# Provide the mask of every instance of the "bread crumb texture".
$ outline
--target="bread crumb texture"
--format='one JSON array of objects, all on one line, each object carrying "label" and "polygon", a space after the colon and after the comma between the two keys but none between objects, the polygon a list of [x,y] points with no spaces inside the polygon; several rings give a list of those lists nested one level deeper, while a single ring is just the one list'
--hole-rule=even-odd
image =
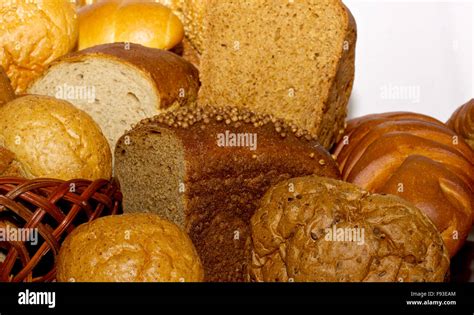
[{"label": "bread crumb texture", "polygon": [[[394,196],[372,195],[354,185],[340,181],[312,176],[292,179],[278,184],[269,190],[261,201],[261,205],[251,220],[252,237],[248,248],[252,253],[252,261],[248,271],[249,278],[254,281],[337,282],[428,282],[445,281],[449,267],[449,256],[441,238],[431,221],[419,210],[402,199]],[[334,231],[358,231],[362,238],[355,241],[337,237],[330,234]]]},{"label": "bread crumb texture", "polygon": [[56,0],[52,1],[1,1],[0,6],[0,64],[6,71],[17,93],[23,93],[31,82],[40,75],[53,60],[71,51],[75,46],[78,34],[78,24],[74,4],[67,0]]},{"label": "bread crumb texture", "polygon": [[197,282],[203,280],[203,270],[197,252],[188,236],[174,224],[155,215],[143,213],[104,217],[80,226],[67,237],[59,253],[57,268],[57,280],[61,282]]},{"label": "bread crumb texture", "polygon": [[93,180],[99,178],[110,179],[112,171],[111,153],[107,142],[100,129],[90,116],[67,102],[44,96],[31,95],[18,98],[4,105],[0,117],[0,143],[13,153],[16,159],[21,165],[21,172],[26,178],[46,177],[66,180],[80,178]]}]

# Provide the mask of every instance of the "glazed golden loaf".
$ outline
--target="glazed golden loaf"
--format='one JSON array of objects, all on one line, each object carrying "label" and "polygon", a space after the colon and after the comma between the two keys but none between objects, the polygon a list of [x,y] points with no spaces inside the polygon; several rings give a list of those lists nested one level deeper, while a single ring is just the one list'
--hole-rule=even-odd
[{"label": "glazed golden loaf", "polygon": [[107,138],[112,149],[121,135],[134,124],[145,118],[153,116],[167,110],[189,104],[196,99],[199,87],[198,70],[190,63],[173,53],[167,51],[150,48],[135,44],[117,43],[97,46],[65,56],[52,64],[40,79],[35,81],[28,91],[32,93],[64,98],[91,115],[101,128]]},{"label": "glazed golden loaf", "polygon": [[460,107],[456,110],[448,121],[447,124],[450,128],[460,135],[470,146],[474,151],[474,98],[468,102]]},{"label": "glazed golden loaf", "polygon": [[116,0],[114,1],[103,1],[83,8],[79,10],[79,34],[78,49],[82,50],[96,45],[119,42],[129,42],[139,44],[148,47],[160,49],[171,49],[182,41],[184,34],[183,26],[178,17],[172,13],[170,9],[161,4],[149,1],[138,1]]},{"label": "glazed golden loaf", "polygon": [[18,170],[18,173],[27,178],[46,177],[67,180],[79,178],[92,180],[99,179],[110,179],[112,172],[112,157],[107,141],[97,125],[91,117],[68,102],[45,96],[27,95],[18,98],[2,106],[0,118],[0,144],[12,153],[8,165]]},{"label": "glazed golden loaf", "polygon": [[121,137],[115,149],[115,175],[120,182],[124,198],[124,212],[141,211],[154,212],[176,223],[188,232],[203,262],[207,281],[243,281],[248,257],[245,252],[245,244],[249,234],[249,220],[256,208],[260,198],[272,184],[296,176],[314,174],[339,178],[337,166],[332,158],[311,135],[292,124],[264,115],[258,115],[249,111],[227,108],[196,108],[192,107],[165,113],[143,121]]},{"label": "glazed golden loaf", "polygon": [[464,140],[460,138],[442,123],[430,117],[412,113],[385,113],[387,114],[370,115],[349,121],[345,136],[335,149],[334,153],[339,164],[343,179],[355,184],[371,192],[397,195],[409,201],[426,213],[439,230],[451,256],[458,251],[466,239],[471,229],[474,217],[474,153]]},{"label": "glazed golden loaf", "polygon": [[352,184],[341,181],[313,176],[285,180],[271,187],[263,197],[257,210],[251,220],[251,236],[249,246],[252,256],[252,262],[247,272],[251,281],[304,282],[440,282],[448,280],[449,270],[449,258],[448,253],[436,228],[427,216],[413,205],[396,196],[371,194]]},{"label": "glazed golden loaf", "polygon": [[74,4],[68,0],[40,1],[29,1],[23,0],[19,1],[0,1],[0,65],[5,69],[14,89],[18,93],[24,92],[31,82],[40,75],[53,60],[71,51],[76,44],[78,33],[77,17]]},{"label": "glazed golden loaf", "polygon": [[180,229],[174,224],[155,215],[149,214],[128,214],[103,217],[78,227],[66,238],[59,253],[57,265],[57,281],[62,282],[198,282],[203,280],[203,269],[193,244],[185,232]]}]

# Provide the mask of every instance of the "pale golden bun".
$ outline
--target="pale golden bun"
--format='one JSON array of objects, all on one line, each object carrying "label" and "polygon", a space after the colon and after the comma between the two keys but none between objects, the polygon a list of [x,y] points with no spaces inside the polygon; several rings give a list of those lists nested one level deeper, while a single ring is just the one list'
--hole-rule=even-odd
[{"label": "pale golden bun", "polygon": [[65,101],[45,96],[27,95],[16,99],[0,107],[0,144],[13,153],[16,161],[20,164],[20,171],[22,175],[28,178],[46,177],[66,180],[77,178],[93,180],[101,178],[110,179],[112,171],[112,161],[109,145],[98,126],[89,115]]},{"label": "pale golden bun", "polygon": [[78,26],[74,4],[68,0],[36,1],[16,0],[18,1],[0,1],[0,64],[5,70],[16,92],[21,93],[26,90],[30,82],[40,75],[53,60],[71,51],[75,46],[77,40]]},{"label": "pale golden bun", "polygon": [[146,1],[132,1],[112,0],[110,1],[102,1],[89,6],[84,7],[79,10],[79,50],[98,45],[117,42],[128,42],[140,44],[148,47],[169,50],[181,42],[184,36],[184,29],[182,24],[178,17],[166,6],[154,2]]},{"label": "pale golden bun", "polygon": [[68,236],[61,247],[57,263],[57,281],[62,282],[199,282],[203,280],[203,269],[198,255],[188,235],[174,224],[153,214],[136,213],[117,216],[103,217],[89,223],[81,225]]}]

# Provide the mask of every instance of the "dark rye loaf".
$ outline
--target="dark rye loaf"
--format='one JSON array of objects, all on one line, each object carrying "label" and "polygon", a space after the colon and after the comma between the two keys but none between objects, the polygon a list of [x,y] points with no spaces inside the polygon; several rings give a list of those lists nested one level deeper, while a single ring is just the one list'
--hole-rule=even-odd
[{"label": "dark rye loaf", "polygon": [[[297,176],[313,174],[335,178],[339,177],[338,169],[333,159],[312,136],[294,126],[266,115],[256,115],[246,110],[206,108],[182,108],[174,112],[164,113],[151,119],[146,119],[120,138],[115,151],[115,174],[120,181],[124,198],[124,211],[129,212],[154,212],[177,223],[188,232],[201,257],[205,269],[206,281],[242,281],[248,257],[245,253],[245,244],[249,236],[249,223],[260,198],[272,184]],[[256,139],[255,150],[247,146],[231,146],[232,142],[220,143],[227,131],[227,141],[234,135]]]}]

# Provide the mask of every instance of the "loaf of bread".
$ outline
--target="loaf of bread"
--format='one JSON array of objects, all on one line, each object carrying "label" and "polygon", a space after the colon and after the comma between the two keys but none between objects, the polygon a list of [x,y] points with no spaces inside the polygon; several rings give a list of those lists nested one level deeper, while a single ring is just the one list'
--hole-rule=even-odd
[{"label": "loaf of bread", "polygon": [[2,106],[0,118],[0,144],[12,153],[4,155],[5,167],[3,175],[17,173],[27,178],[46,177],[67,180],[79,178],[92,180],[99,179],[110,179],[112,172],[112,157],[107,141],[97,125],[91,117],[68,102],[45,96],[28,95],[20,97]]},{"label": "loaf of bread", "polygon": [[465,141],[466,141],[474,151],[474,98],[468,102],[460,107],[456,110],[448,121],[447,124],[450,128],[463,137]]},{"label": "loaf of bread", "polygon": [[410,113],[385,113],[387,114],[370,115],[349,121],[346,135],[333,152],[337,158],[344,180],[354,183],[371,192],[391,194],[399,196],[409,201],[426,213],[440,231],[451,256],[459,250],[471,229],[474,217],[474,153],[468,145],[452,131],[439,121],[423,115]]},{"label": "loaf of bread", "polygon": [[343,132],[348,102],[353,83],[356,36],[356,26],[353,16],[340,0],[309,0],[305,1],[267,0],[244,1],[238,0],[208,0],[204,21],[205,27],[200,68],[202,86],[198,98],[203,105],[244,107],[256,112],[265,113],[294,122],[300,127],[317,134],[321,144],[328,149]]},{"label": "loaf of bread", "polygon": [[0,107],[14,98],[15,96],[14,92],[10,83],[10,81],[8,77],[4,71],[2,67],[0,67]]},{"label": "loaf of bread", "polygon": [[42,73],[53,60],[71,51],[76,44],[78,33],[78,24],[74,4],[68,0],[57,0],[53,1],[0,1],[0,64],[5,70],[11,81],[13,87],[18,94],[24,92],[30,83]]},{"label": "loaf of bread", "polygon": [[103,217],[80,226],[71,233],[65,240],[60,250],[57,265],[57,281],[62,282],[197,282],[203,280],[203,269],[195,249],[187,234],[174,224],[155,215],[149,214],[128,214]]},{"label": "loaf of bread", "polygon": [[145,118],[154,116],[164,110],[185,105],[196,99],[199,87],[199,75],[197,69],[185,60],[173,53],[162,50],[154,49],[134,44],[116,43],[97,46],[66,56],[52,64],[42,77],[35,81],[29,89],[29,93],[47,95],[68,100],[76,106],[91,115],[101,128],[108,140],[111,148],[115,147],[116,142],[121,135],[134,124]]},{"label": "loaf of bread", "polygon": [[371,194],[352,184],[336,180],[314,176],[308,176],[284,181],[270,188],[262,199],[259,207],[251,220],[251,235],[249,249],[252,254],[252,262],[248,269],[249,278],[254,281],[301,282],[439,282],[447,280],[449,269],[449,258],[448,253],[436,228],[427,216],[413,205],[396,196]]},{"label": "loaf of bread", "polygon": [[170,49],[181,42],[184,36],[184,31],[182,23],[176,15],[167,7],[158,3],[148,1],[138,1],[114,0],[112,1],[103,1],[83,8],[79,10],[79,39],[78,46],[80,50],[102,44],[121,42],[129,42],[139,44],[148,47],[162,49]]},{"label": "loaf of bread", "polygon": [[166,113],[143,121],[120,139],[115,150],[115,175],[120,182],[124,198],[124,212],[140,211],[155,212],[185,228],[193,241],[204,265],[206,281],[242,281],[244,277],[244,267],[248,260],[244,246],[249,234],[248,226],[259,199],[270,185],[291,177],[312,174],[339,178],[337,166],[331,156],[306,132],[293,125],[266,115],[257,115],[245,110],[225,108],[197,108],[189,107]]}]

